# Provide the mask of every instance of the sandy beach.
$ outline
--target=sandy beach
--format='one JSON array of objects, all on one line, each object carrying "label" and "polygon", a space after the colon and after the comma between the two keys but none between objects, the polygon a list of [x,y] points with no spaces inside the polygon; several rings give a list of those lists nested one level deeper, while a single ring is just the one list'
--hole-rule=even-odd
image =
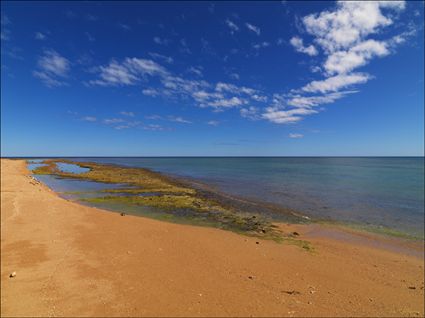
[{"label": "sandy beach", "polygon": [[[314,252],[308,252],[297,246],[249,237],[218,229],[175,224],[105,211],[80,205],[63,199],[43,185],[35,182],[31,177],[24,160],[1,159],[1,315],[5,317],[14,316],[339,316],[424,316],[424,275],[423,242],[411,242],[317,225],[280,225],[286,230],[296,231],[314,247]],[[17,272],[15,277],[8,277],[13,272]]]}]

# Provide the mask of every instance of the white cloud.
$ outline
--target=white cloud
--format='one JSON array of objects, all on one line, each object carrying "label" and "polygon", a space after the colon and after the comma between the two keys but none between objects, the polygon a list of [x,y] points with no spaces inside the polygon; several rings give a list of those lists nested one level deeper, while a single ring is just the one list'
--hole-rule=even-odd
[{"label": "white cloud", "polygon": [[163,38],[158,37],[154,37],[153,39],[156,44],[163,45],[168,45],[170,42],[170,40]]},{"label": "white cloud", "polygon": [[368,40],[360,43],[354,46],[346,51],[339,51],[335,52],[328,56],[327,60],[324,64],[324,68],[327,72],[329,74],[347,73],[355,69],[368,63],[369,60],[376,56],[384,56],[389,54],[386,43],[373,40]]},{"label": "white cloud", "polygon": [[203,75],[202,70],[203,68],[199,66],[197,67],[193,67],[193,66],[188,69],[188,72],[192,73],[200,77],[204,76]]},{"label": "white cloud", "polygon": [[213,126],[217,126],[221,123],[220,122],[215,120],[211,120],[206,123],[209,125]]},{"label": "white cloud", "polygon": [[273,107],[268,107],[270,108],[266,108],[266,112],[262,114],[262,117],[274,123],[281,124],[295,123],[301,120],[303,116],[317,113],[317,111],[309,108],[296,108],[289,110],[281,110],[277,108]]},{"label": "white cloud", "polygon": [[81,120],[90,122],[94,122],[97,121],[97,118],[92,116],[84,116],[86,117],[82,117]]},{"label": "white cloud", "polygon": [[136,115],[132,112],[122,111],[119,113],[124,116],[133,117]]},{"label": "white cloud", "polygon": [[46,35],[40,32],[36,32],[35,35],[35,39],[39,40],[43,40],[46,39]]},{"label": "white cloud", "polygon": [[311,35],[316,46],[305,46],[302,38],[295,36],[291,38],[290,43],[297,51],[313,56],[318,55],[317,46],[323,50],[325,56],[321,67],[316,65],[311,67],[311,71],[323,75],[323,79],[312,81],[300,89],[292,90],[290,94],[282,95],[274,95],[271,107],[267,108],[262,117],[276,123],[293,123],[301,120],[304,116],[316,113],[322,109],[316,107],[320,105],[332,103],[348,94],[358,92],[354,90],[348,91],[341,91],[356,84],[363,84],[374,77],[364,72],[353,72],[354,70],[367,64],[375,57],[382,57],[390,54],[390,50],[416,32],[411,29],[386,40],[368,39],[369,35],[381,32],[381,29],[392,24],[397,15],[392,12],[398,13],[405,8],[405,1],[338,1],[333,9],[309,15],[302,19],[303,27]]},{"label": "white cloud", "polygon": [[10,39],[10,32],[7,28],[6,29],[7,25],[11,24],[11,23],[10,19],[6,15],[2,13],[1,16],[1,39],[2,41],[6,41]]},{"label": "white cloud", "polygon": [[153,58],[155,58],[166,62],[167,63],[172,64],[174,61],[172,57],[167,56],[160,54],[152,52],[150,52],[149,55]]},{"label": "white cloud", "polygon": [[261,33],[261,32],[260,28],[254,25],[249,23],[245,23],[245,25],[248,29],[249,30],[255,33],[259,36]]},{"label": "white cloud", "polygon": [[180,52],[186,54],[192,54],[192,52],[189,47],[187,43],[186,38],[185,40],[184,38],[180,40],[181,48],[180,47]]},{"label": "white cloud", "polygon": [[114,60],[106,66],[100,66],[98,69],[100,79],[90,81],[89,83],[93,85],[108,86],[112,86],[133,85],[140,81],[144,76],[148,75],[151,76],[164,75],[168,72],[161,65],[151,60],[135,58],[127,58],[121,63]]},{"label": "white cloud", "polygon": [[[117,130],[128,129],[132,128],[136,128],[142,126],[142,123],[139,121],[123,121],[122,124],[117,125],[113,125],[113,128]],[[117,123],[119,123],[118,121]]]},{"label": "white cloud", "polygon": [[295,133],[290,133],[289,136],[291,138],[300,139],[298,138],[303,138],[304,136],[303,134]]},{"label": "white cloud", "polygon": [[150,125],[143,126],[143,129],[147,130],[156,131],[163,131],[167,129],[161,126],[162,125],[152,124],[148,124]]},{"label": "white cloud", "polygon": [[46,86],[51,87],[62,86],[67,84],[64,80],[68,75],[70,68],[70,64],[69,60],[62,56],[54,50],[45,50],[43,55],[38,58],[37,65],[37,70],[33,71],[33,75],[41,80]]},{"label": "white cloud", "polygon": [[265,48],[271,45],[270,44],[270,43],[265,41],[264,42],[258,43],[253,45],[253,48],[257,50],[262,49],[260,48]]},{"label": "white cloud", "polygon": [[143,89],[142,92],[144,95],[154,97],[159,95],[160,94],[156,89],[150,88],[146,88],[148,89]]},{"label": "white cloud", "polygon": [[267,96],[254,94],[252,96],[251,94],[251,98],[255,101],[260,102],[267,102],[268,98]]},{"label": "white cloud", "polygon": [[259,113],[258,115],[259,110],[257,107],[251,106],[249,107],[240,109],[240,115],[245,118],[253,120],[256,120],[260,118]]},{"label": "white cloud", "polygon": [[227,26],[228,26],[231,31],[232,34],[237,31],[239,31],[239,27],[233,22],[231,20],[227,19],[225,22]]},{"label": "white cloud", "polygon": [[241,98],[237,97],[230,97],[232,98],[228,98],[216,99],[214,100],[200,105],[203,106],[208,106],[216,108],[228,108],[235,107],[243,105],[247,103],[247,101]]},{"label": "white cloud", "polygon": [[312,45],[310,45],[307,47],[304,46],[303,41],[301,38],[297,37],[292,37],[290,41],[290,44],[295,48],[297,52],[301,52],[307,54],[311,56],[314,56],[318,54],[318,52],[316,48]]},{"label": "white cloud", "polygon": [[89,32],[85,32],[85,36],[87,37],[88,41],[92,42],[96,41],[95,37],[91,34]]},{"label": "white cloud", "polygon": [[162,116],[158,115],[148,115],[150,116],[145,116],[146,119],[153,120],[157,120],[162,119]]},{"label": "white cloud", "polygon": [[324,80],[317,81],[313,81],[308,84],[301,89],[303,91],[312,93],[316,93],[318,92],[323,93],[339,91],[339,90],[355,84],[362,84],[367,82],[371,78],[370,75],[362,73],[353,73],[351,74],[341,74],[331,77]]},{"label": "white cloud", "polygon": [[326,104],[331,103],[343,97],[348,94],[354,93],[357,91],[344,91],[342,92],[338,92],[330,93],[326,95],[312,96],[307,96],[297,95],[293,96],[288,99],[287,104],[291,106],[303,108],[306,107],[314,107],[322,104]]},{"label": "white cloud", "polygon": [[121,23],[116,24],[118,25],[118,27],[125,31],[130,31],[131,29],[131,27],[127,24]]},{"label": "white cloud", "polygon": [[100,79],[90,81],[89,83],[94,85],[107,86],[130,85],[134,85],[138,81],[138,77],[129,70],[126,66],[115,61],[111,61],[108,66],[99,66],[100,74],[99,73]]},{"label": "white cloud", "polygon": [[238,80],[240,79],[240,75],[236,73],[233,73],[229,74],[229,77],[233,79]]},{"label": "white cloud", "polygon": [[121,118],[111,118],[109,119],[105,119],[104,118],[103,123],[110,125],[108,124],[114,124],[121,123],[125,122],[125,120]]},{"label": "white cloud", "polygon": [[367,36],[372,33],[376,33],[381,28],[387,26],[393,23],[392,19],[383,15],[382,9],[391,9],[399,11],[405,8],[405,1],[339,1],[334,11],[325,11],[319,14],[312,14],[303,18],[304,25],[309,33],[315,37],[318,44],[329,53],[349,48],[359,43]]},{"label": "white cloud", "polygon": [[174,122],[187,124],[191,124],[192,122],[179,116],[169,116],[167,117],[169,121]]}]

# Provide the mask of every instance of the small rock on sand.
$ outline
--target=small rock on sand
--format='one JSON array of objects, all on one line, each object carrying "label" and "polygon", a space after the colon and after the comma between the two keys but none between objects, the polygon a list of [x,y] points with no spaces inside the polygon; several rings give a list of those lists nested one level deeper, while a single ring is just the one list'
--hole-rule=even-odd
[{"label": "small rock on sand", "polygon": [[11,278],[15,277],[16,276],[16,272],[15,271],[13,272],[8,276]]},{"label": "small rock on sand", "polygon": [[125,216],[126,214],[122,212],[120,214],[121,216]]}]

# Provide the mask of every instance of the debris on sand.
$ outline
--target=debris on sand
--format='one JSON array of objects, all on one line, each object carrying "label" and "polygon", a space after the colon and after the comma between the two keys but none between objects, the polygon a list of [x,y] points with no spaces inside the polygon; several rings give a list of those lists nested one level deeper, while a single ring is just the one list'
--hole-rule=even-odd
[{"label": "debris on sand", "polygon": [[16,276],[16,272],[15,271],[13,272],[8,276],[11,278],[15,277]]},{"label": "debris on sand", "polygon": [[290,290],[292,291],[281,291],[284,293],[291,295],[298,295],[302,294],[300,292],[295,290]]}]

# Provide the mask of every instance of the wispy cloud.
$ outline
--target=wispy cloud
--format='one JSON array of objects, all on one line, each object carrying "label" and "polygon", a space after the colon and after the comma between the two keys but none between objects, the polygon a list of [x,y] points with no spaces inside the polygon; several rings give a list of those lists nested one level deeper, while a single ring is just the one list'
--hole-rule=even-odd
[{"label": "wispy cloud", "polygon": [[249,23],[245,23],[245,25],[247,28],[249,30],[253,32],[259,36],[261,33],[261,32],[260,28],[254,25]]},{"label": "wispy cloud", "polygon": [[41,32],[36,32],[34,38],[37,40],[44,40],[46,39],[46,35]]},{"label": "wispy cloud", "polygon": [[186,124],[191,124],[192,122],[179,116],[168,116],[167,119],[172,122],[174,122]]},{"label": "wispy cloud", "polygon": [[305,137],[304,136],[303,134],[295,133],[290,133],[289,136],[289,138],[297,139]]},{"label": "wispy cloud", "polygon": [[168,39],[158,37],[154,37],[153,40],[156,44],[163,45],[168,45],[170,42],[170,40]]},{"label": "wispy cloud", "polygon": [[104,119],[103,122],[104,123],[110,125],[108,124],[112,124],[123,123],[124,121],[124,119],[120,118],[106,118],[108,119]]},{"label": "wispy cloud", "polygon": [[97,118],[92,116],[84,116],[86,117],[82,117],[81,120],[89,122],[96,122],[97,120]]},{"label": "wispy cloud", "polygon": [[147,96],[155,97],[161,94],[159,93],[161,92],[157,92],[159,91],[153,88],[147,88],[142,90],[142,93]]},{"label": "wispy cloud", "polygon": [[[119,86],[140,85],[143,95],[154,97],[160,96],[168,99],[189,101],[200,107],[209,107],[216,111],[228,109],[238,109],[242,117],[253,120],[265,120],[279,124],[297,123],[307,116],[315,114],[323,110],[323,105],[333,103],[348,95],[358,92],[356,86],[370,81],[374,76],[356,69],[369,63],[373,58],[385,56],[393,52],[395,47],[411,35],[410,31],[401,33],[386,40],[379,40],[368,38],[392,24],[397,16],[392,13],[403,11],[405,4],[401,2],[347,2],[341,1],[330,9],[301,18],[301,36],[293,35],[289,41],[295,50],[313,58],[310,68],[315,78],[298,88],[286,92],[272,93],[265,93],[263,89],[253,88],[221,81],[211,82],[204,79],[202,69],[193,65],[188,67],[181,73],[174,72],[162,62],[171,63],[165,56],[154,53],[148,54],[155,60],[131,57],[120,60],[112,60],[109,64],[96,67],[97,78],[88,82],[92,85]],[[207,40],[201,38],[201,47],[205,53],[216,54]],[[240,31],[240,27],[233,21],[227,18],[226,25],[232,32]],[[257,35],[261,34],[260,27],[246,22],[245,27]],[[255,50],[269,46],[269,42],[264,41],[252,45]],[[189,48],[183,37],[180,41],[181,48]],[[239,80],[239,75],[232,70],[230,77]],[[174,117],[174,121],[183,123],[186,119]],[[303,38],[306,34],[310,37],[306,45]],[[164,44],[163,39],[157,38],[157,44]],[[168,116],[161,120],[172,121]],[[280,44],[285,43],[281,39]]]},{"label": "wispy cloud", "polygon": [[171,57],[163,55],[158,53],[152,52],[149,53],[149,54],[152,58],[160,60],[165,62],[171,64],[174,62],[174,59]]},{"label": "wispy cloud", "polygon": [[100,79],[88,81],[92,85],[109,86],[113,86],[134,85],[140,81],[143,76],[153,76],[165,74],[166,70],[160,65],[152,60],[135,58],[127,58],[121,63],[113,60],[106,66],[101,66],[96,69],[99,74]]},{"label": "wispy cloud", "polygon": [[229,28],[232,34],[233,34],[238,31],[239,31],[239,27],[232,21],[229,19],[228,18],[225,22],[226,24]]},{"label": "wispy cloud", "polygon": [[262,48],[265,48],[270,46],[270,43],[265,41],[262,41],[264,42],[254,44],[253,47],[254,49],[258,50]]},{"label": "wispy cloud", "polygon": [[122,111],[119,113],[124,116],[133,117],[136,115],[132,112]]},{"label": "wispy cloud", "polygon": [[301,38],[297,37],[292,37],[290,41],[290,44],[295,48],[297,52],[300,52],[305,53],[311,56],[314,56],[318,54],[318,52],[316,48],[312,45],[305,47]]},{"label": "wispy cloud", "polygon": [[132,29],[130,25],[123,23],[117,23],[117,26],[121,29],[125,31],[130,31]]},{"label": "wispy cloud", "polygon": [[261,118],[259,114],[259,110],[257,107],[251,106],[249,107],[240,109],[240,115],[245,118],[252,120],[257,120]]},{"label": "wispy cloud", "polygon": [[96,40],[94,36],[88,32],[86,32],[84,33],[86,37],[88,40],[88,41],[93,42]]},{"label": "wispy cloud", "polygon": [[[88,81],[89,85],[112,86],[124,86],[140,84],[146,85],[148,77],[159,79],[159,86],[155,87],[145,87],[141,90],[143,94],[151,97],[160,96],[171,98],[191,98],[199,107],[227,108],[236,107],[247,104],[249,100],[256,101],[267,100],[259,91],[248,87],[221,82],[213,84],[201,79],[187,79],[180,76],[177,76],[160,64],[151,60],[138,58],[127,58],[120,62],[113,59],[107,66],[100,66],[94,69],[100,78]],[[191,67],[191,73],[201,74],[199,68]]]},{"label": "wispy cloud", "polygon": [[208,125],[213,126],[217,126],[221,123],[220,122],[215,120],[211,120],[207,122]]},{"label": "wispy cloud", "polygon": [[11,24],[11,22],[7,15],[6,15],[2,13],[1,16],[1,41],[8,41],[10,38],[10,31],[7,26]]},{"label": "wispy cloud", "polygon": [[365,83],[372,77],[368,74],[360,73],[353,73],[349,74],[339,74],[335,76],[326,78],[325,80],[313,81],[306,85],[301,90],[306,92],[315,93],[319,92],[321,93],[334,92],[352,85]]},{"label": "wispy cloud", "polygon": [[95,22],[99,20],[99,17],[92,14],[87,14],[86,13],[85,18],[88,21]]},{"label": "wispy cloud", "polygon": [[188,72],[189,72],[196,75],[200,77],[204,76],[203,75],[202,70],[204,69],[200,66],[196,66],[198,67],[191,66],[188,70]]},{"label": "wispy cloud", "polygon": [[190,124],[193,122],[180,116],[168,115],[169,116],[152,115],[148,115],[150,116],[145,116],[146,119],[151,120],[159,120],[173,122],[185,124]]},{"label": "wispy cloud", "polygon": [[49,49],[44,51],[43,55],[38,58],[37,65],[37,69],[33,73],[33,75],[41,80],[46,86],[50,87],[63,86],[68,84],[64,81],[68,76],[70,69],[70,64],[69,60],[62,56],[54,50]]},{"label": "wispy cloud", "polygon": [[184,54],[192,54],[192,51],[191,51],[187,42],[186,39],[182,38],[181,40],[180,38],[180,43],[181,47],[180,47],[179,51]]}]

